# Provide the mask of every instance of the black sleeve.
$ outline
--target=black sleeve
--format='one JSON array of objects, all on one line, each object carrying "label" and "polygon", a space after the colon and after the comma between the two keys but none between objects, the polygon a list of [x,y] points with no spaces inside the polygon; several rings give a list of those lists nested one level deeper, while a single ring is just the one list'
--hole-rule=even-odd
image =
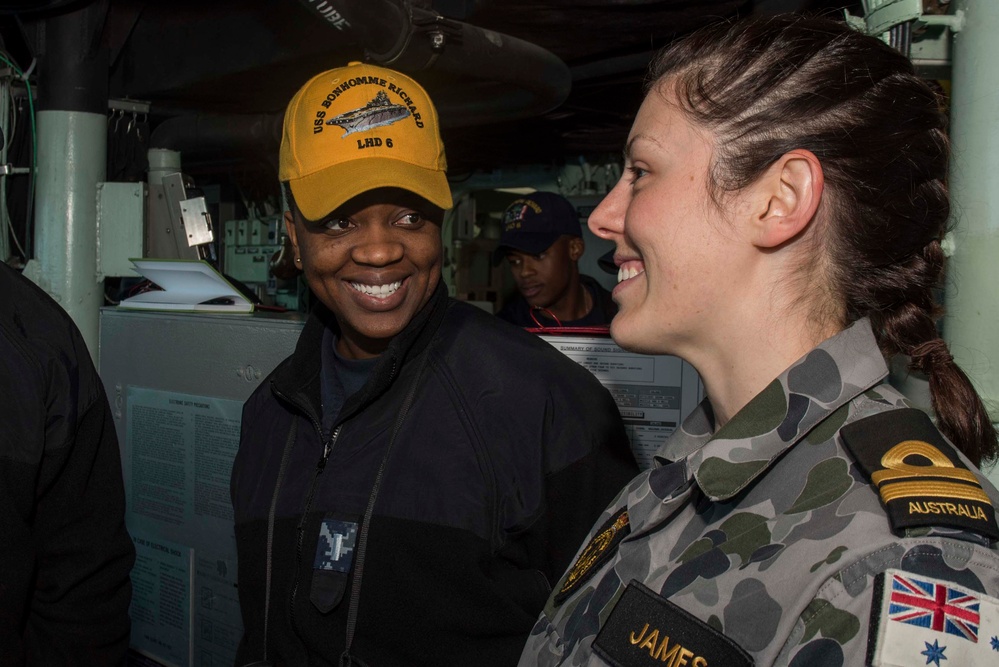
[{"label": "black sleeve", "polygon": [[536,327],[539,325],[530,316],[529,308],[526,302],[520,294],[516,293],[510,298],[496,316],[501,319],[522,328]]},{"label": "black sleeve", "polygon": [[81,412],[73,435],[63,446],[45,450],[39,469],[34,523],[32,529],[37,564],[35,588],[30,604],[24,636],[28,665],[123,665],[129,642],[130,626],[128,611],[132,593],[130,573],[134,560],[134,547],[124,524],[125,501],[117,436],[106,397],[97,380],[97,398]]},{"label": "black sleeve", "polygon": [[[530,400],[507,412],[522,415],[521,423],[534,423],[541,430],[535,437],[525,436],[518,441],[525,449],[524,460],[537,462],[538,467],[532,472],[522,469],[516,481],[511,481],[504,490],[503,506],[530,511],[530,521],[523,527],[508,525],[504,527],[513,537],[506,547],[510,560],[542,572],[550,590],[568,568],[596,521],[629,482],[640,473],[618,408],[611,395],[589,371],[556,352],[558,372],[556,378],[538,382],[547,386],[547,395],[537,421],[531,421]],[[518,510],[509,510],[509,516],[518,516]]]},{"label": "black sleeve", "polygon": [[612,403],[608,408],[614,411],[602,425],[602,436],[589,453],[566,467],[550,473],[546,481],[546,512],[538,527],[544,529],[547,567],[545,573],[551,585],[558,581],[567,568],[597,519],[627,484],[640,472],[631,450],[628,439],[615,407]]}]

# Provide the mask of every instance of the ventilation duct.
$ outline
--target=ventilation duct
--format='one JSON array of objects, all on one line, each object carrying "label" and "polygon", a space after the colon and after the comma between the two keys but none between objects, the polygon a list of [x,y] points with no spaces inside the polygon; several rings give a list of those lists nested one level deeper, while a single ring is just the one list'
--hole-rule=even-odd
[{"label": "ventilation duct", "polygon": [[366,58],[378,64],[410,73],[428,70],[441,73],[461,84],[432,95],[444,121],[451,127],[468,126],[540,115],[559,106],[570,94],[572,78],[569,68],[554,54],[529,42],[446,18],[431,10],[415,6],[407,0],[298,0],[334,31],[348,34],[352,40],[364,46]]},{"label": "ventilation duct", "polygon": [[[339,33],[344,41],[360,45],[367,60],[414,75],[429,91],[445,127],[466,127],[541,115],[561,105],[570,93],[572,76],[568,67],[554,54],[529,42],[447,18],[403,0],[371,0],[357,1],[299,0],[317,19],[325,22],[332,33]],[[280,141],[282,114],[258,115],[226,115],[198,114],[168,119],[159,125],[150,138],[150,148],[167,148],[189,154],[219,153],[250,146],[273,150]],[[315,72],[302,73],[303,82]],[[420,71],[433,73],[421,78]]]}]

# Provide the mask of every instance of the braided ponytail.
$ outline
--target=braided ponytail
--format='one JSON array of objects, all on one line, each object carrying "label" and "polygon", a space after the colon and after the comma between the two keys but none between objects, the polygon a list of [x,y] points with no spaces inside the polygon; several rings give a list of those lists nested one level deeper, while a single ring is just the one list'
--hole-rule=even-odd
[{"label": "braided ponytail", "polygon": [[[997,448],[997,437],[984,404],[966,375],[956,364],[935,325],[943,311],[933,296],[941,281],[946,260],[938,237],[944,233],[949,209],[943,177],[946,161],[942,159],[941,172],[918,188],[920,196],[890,198],[883,202],[882,225],[893,225],[908,230],[907,238],[895,240],[895,249],[903,252],[929,234],[934,235],[919,252],[887,262],[869,262],[866,258],[883,256],[883,252],[875,247],[883,242],[876,225],[860,225],[848,219],[840,222],[834,274],[847,303],[850,318],[870,317],[879,344],[886,357],[902,354],[908,356],[910,368],[926,375],[929,380],[931,403],[939,429],[976,465],[995,460]],[[935,137],[933,141],[944,141],[941,131],[933,129],[922,133]],[[910,148],[920,143],[911,141]]]},{"label": "braided ponytail", "polygon": [[928,375],[933,406],[938,418],[938,425],[942,432],[955,443],[963,443],[961,449],[969,459],[977,465],[995,460],[997,443],[996,432],[991,422],[986,409],[967,376],[954,361],[940,338],[923,344],[924,346],[938,344],[944,353],[934,352],[927,354],[918,348],[913,351],[914,369],[916,359],[923,358],[919,363]]},{"label": "braided ponytail", "polygon": [[945,260],[940,244],[949,216],[949,199],[945,183],[949,153],[944,120],[936,94],[916,76],[910,61],[878,40],[864,36],[833,20],[784,15],[709,27],[665,50],[651,66],[647,91],[667,78],[689,120],[713,132],[718,139],[711,186],[716,190],[736,191],[752,183],[788,151],[804,147],[820,158],[826,185],[820,212],[826,222],[830,287],[841,303],[845,325],[868,316],[885,357],[903,353],[911,359],[911,367],[928,375],[932,402],[941,431],[976,464],[995,459],[998,441],[984,405],[965,374],[956,366],[935,326],[941,312],[933,293],[940,286]]}]

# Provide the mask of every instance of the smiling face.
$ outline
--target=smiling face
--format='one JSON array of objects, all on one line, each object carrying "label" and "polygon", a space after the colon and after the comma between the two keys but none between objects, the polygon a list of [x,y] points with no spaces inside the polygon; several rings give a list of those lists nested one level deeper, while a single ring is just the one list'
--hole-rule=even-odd
[{"label": "smiling face", "polygon": [[745,292],[746,271],[750,270],[748,244],[741,242],[739,229],[730,218],[739,208],[738,196],[728,197],[720,209],[712,200],[707,186],[714,148],[710,134],[693,126],[657,86],[645,98],[630,133],[625,154],[625,174],[588,219],[593,233],[616,242],[615,261],[619,268],[619,282],[612,294],[620,308],[611,325],[612,337],[624,348],[647,353],[671,353],[686,357],[693,347],[709,345],[712,337],[732,328]]},{"label": "smiling face", "polygon": [[563,303],[578,283],[578,269],[576,263],[582,253],[582,240],[576,237],[560,236],[549,248],[537,255],[511,249],[506,257],[518,290],[530,306],[555,310]]},{"label": "smiling face", "polygon": [[319,221],[305,221],[300,214],[285,213],[286,227],[308,284],[315,295],[335,316],[341,329],[337,352],[347,358],[367,358],[379,355],[394,337],[401,332],[430,299],[440,279],[442,250],[440,225],[444,212],[412,193],[397,189],[377,189],[355,198]]}]

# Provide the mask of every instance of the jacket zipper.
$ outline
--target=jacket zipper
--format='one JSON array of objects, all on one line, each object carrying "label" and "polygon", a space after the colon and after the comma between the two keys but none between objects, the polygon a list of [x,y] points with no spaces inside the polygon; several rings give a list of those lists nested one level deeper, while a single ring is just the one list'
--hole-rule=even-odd
[{"label": "jacket zipper", "polygon": [[[343,421],[332,430],[329,438],[325,440],[323,454],[317,463],[316,468],[307,498],[304,510],[298,526],[298,537],[296,551],[296,558],[295,579],[291,595],[291,624],[297,634],[298,632],[296,609],[297,593],[300,581],[301,571],[302,552],[304,539],[304,524],[312,506],[319,479],[324,470],[333,447],[343,426]],[[274,394],[293,405],[298,405],[274,386]],[[321,424],[313,417],[309,415],[310,420],[322,440],[322,431]],[[397,361],[394,361],[389,373],[390,382],[394,382],[396,371],[398,367]]]},{"label": "jacket zipper", "polygon": [[[296,554],[296,567],[295,580],[291,596],[291,622],[297,633],[296,605],[297,595],[301,573],[302,554],[304,538],[304,525],[311,509],[319,478],[323,472],[333,447],[343,426],[341,423],[332,432],[330,436],[324,443],[324,449],[322,457],[318,461],[303,513],[298,526],[298,536]],[[314,421],[317,431],[321,434],[321,426]]]}]

